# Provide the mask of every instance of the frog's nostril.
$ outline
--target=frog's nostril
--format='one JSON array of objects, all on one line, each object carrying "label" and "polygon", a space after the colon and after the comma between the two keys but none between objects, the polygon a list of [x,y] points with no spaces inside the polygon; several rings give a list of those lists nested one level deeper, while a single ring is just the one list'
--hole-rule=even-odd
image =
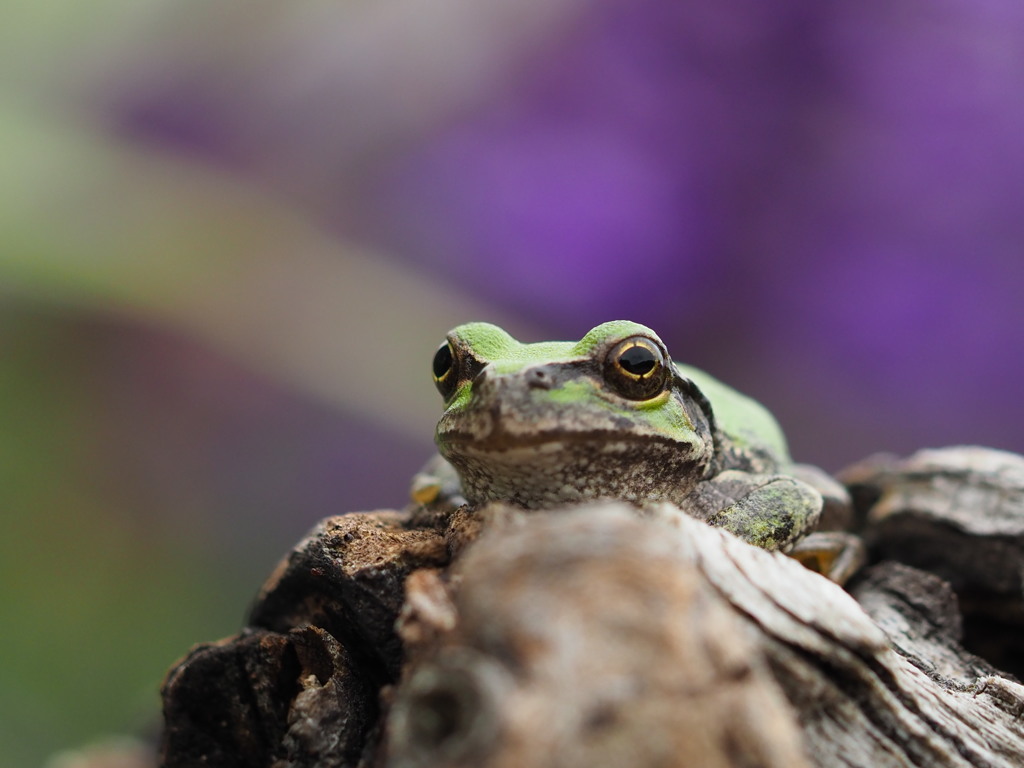
[{"label": "frog's nostril", "polygon": [[526,375],[527,387],[541,389],[550,389],[554,386],[555,380],[553,368],[550,366],[539,366],[529,370]]}]

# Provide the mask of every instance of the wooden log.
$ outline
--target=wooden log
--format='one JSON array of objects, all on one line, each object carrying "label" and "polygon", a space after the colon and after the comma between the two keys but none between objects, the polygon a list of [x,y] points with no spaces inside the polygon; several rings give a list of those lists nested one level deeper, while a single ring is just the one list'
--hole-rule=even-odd
[{"label": "wooden log", "polygon": [[[884,620],[879,624],[844,590],[783,556],[755,549],[724,533],[661,506],[646,521],[620,506],[537,515],[487,531],[460,562],[453,604],[458,623],[402,681],[390,719],[386,764],[401,768],[434,765],[616,766],[621,765],[1019,766],[1024,763],[1024,742],[1017,712],[1024,689],[956,647],[947,611],[919,611],[916,602],[942,583],[913,569],[883,569],[860,583],[859,596]],[[429,708],[446,700],[447,721],[430,720]],[[930,662],[936,643],[946,649],[940,674]],[[503,679],[497,699],[493,688],[477,680]]]},{"label": "wooden log", "polygon": [[[954,534],[965,571],[990,575],[990,592],[1008,605],[1019,605],[1020,560],[1007,555],[1000,567],[1016,568],[1014,576],[969,561],[971,546],[1017,548],[1015,496],[996,487],[1017,477],[1000,457],[971,458],[991,470],[955,473],[956,458],[940,456],[939,495],[922,479],[919,459],[860,466],[849,481],[877,561],[845,590],[782,554],[761,551],[663,504],[643,510],[613,503],[529,513],[501,506],[433,514],[369,513],[327,519],[289,555],[257,599],[248,628],[232,639],[198,647],[171,671],[164,687],[163,765],[389,768],[683,766],[966,766],[992,768],[1024,765],[1024,688],[1004,669],[1008,658],[966,649],[962,603],[979,600],[978,580],[933,573],[878,557],[902,556],[893,539],[914,550],[909,536],[881,536],[877,527],[911,519],[917,535],[947,541]],[[957,527],[938,514],[921,524],[922,497],[961,500],[943,505],[967,522]],[[1016,647],[999,637],[1016,629],[1012,620],[990,625],[997,650]],[[1000,524],[976,520],[962,507],[965,498]]]}]

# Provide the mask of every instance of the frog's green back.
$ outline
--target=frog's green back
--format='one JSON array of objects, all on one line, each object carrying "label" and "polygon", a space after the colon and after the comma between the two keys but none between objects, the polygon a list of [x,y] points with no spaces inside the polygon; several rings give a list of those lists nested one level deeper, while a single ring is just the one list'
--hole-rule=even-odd
[{"label": "frog's green back", "polygon": [[740,393],[699,369],[676,363],[677,368],[683,376],[693,381],[709,400],[719,429],[741,445],[759,444],[769,447],[782,463],[790,463],[790,458],[785,437],[777,421],[766,408],[756,401]]}]

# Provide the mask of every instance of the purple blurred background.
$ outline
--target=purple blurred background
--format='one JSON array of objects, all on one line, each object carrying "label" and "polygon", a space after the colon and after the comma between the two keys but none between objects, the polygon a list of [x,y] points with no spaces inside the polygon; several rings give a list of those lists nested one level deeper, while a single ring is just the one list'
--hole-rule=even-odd
[{"label": "purple blurred background", "polygon": [[[76,202],[76,218],[48,222],[93,259],[131,243],[94,284],[55,256],[47,276],[73,274],[58,291],[13,258],[0,338],[25,408],[47,411],[58,401],[75,410],[52,439],[81,443],[58,515],[104,510],[89,526],[133,530],[130,546],[169,547],[168,573],[181,552],[232,584],[225,605],[253,592],[278,555],[325,514],[403,504],[407,478],[430,452],[430,428],[440,409],[427,374],[432,351],[450,325],[470,319],[496,320],[527,340],[576,338],[604,319],[631,318],[658,329],[677,359],[702,367],[767,404],[781,419],[796,458],[834,470],[869,454],[964,442],[1024,451],[1024,329],[1024,6],[1010,0],[822,4],[809,1],[629,2],[443,0],[429,11],[406,0],[282,8],[270,2],[182,9],[156,2],[111,33],[63,37],[59,65],[39,66],[23,90],[104,145],[102,157],[119,168],[114,186],[88,164],[67,168],[50,193]],[[184,626],[136,670],[138,686],[152,685],[175,651],[238,626],[244,601],[231,616],[209,606],[210,623]],[[168,210],[203,227],[186,241],[154,234]],[[21,457],[23,483],[53,484],[44,462]],[[50,496],[29,493],[22,505],[25,537]],[[269,214],[316,230],[319,256]],[[231,199],[231,217],[204,212],[189,189],[196,183],[204,201]],[[124,721],[95,719],[65,729],[72,740]],[[65,503],[83,490],[93,503],[76,512]],[[227,247],[242,232],[263,252]],[[64,381],[41,394],[23,381]],[[188,178],[169,192],[162,185],[179,170]],[[333,298],[332,279],[356,296]],[[165,272],[149,277],[150,250]]]},{"label": "purple blurred background", "polygon": [[[330,27],[266,57],[251,54],[261,67],[210,72],[184,52],[146,76],[115,79],[110,116],[127,133],[231,168],[289,197],[347,239],[360,240],[511,314],[530,318],[548,336],[576,338],[602,320],[625,316],[651,324],[671,342],[676,358],[707,366],[773,404],[782,413],[799,457],[836,468],[871,451],[967,441],[1020,449],[1024,444],[1016,401],[1024,380],[1020,302],[1024,295],[1024,8],[1007,2],[860,4],[824,8],[804,0],[764,3],[733,1],[707,6],[648,0],[635,3],[562,4],[558,22],[494,51],[502,73],[487,89],[437,97],[457,104],[416,107],[431,96],[396,84],[394,72],[337,73],[349,59]],[[309,81],[304,91],[284,91],[305,72]]]}]

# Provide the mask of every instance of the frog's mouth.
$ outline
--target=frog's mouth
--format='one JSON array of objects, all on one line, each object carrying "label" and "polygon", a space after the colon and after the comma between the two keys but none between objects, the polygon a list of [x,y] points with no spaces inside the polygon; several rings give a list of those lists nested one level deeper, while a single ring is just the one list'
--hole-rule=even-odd
[{"label": "frog's mouth", "polygon": [[687,441],[647,423],[635,413],[615,407],[603,407],[597,402],[581,407],[566,403],[539,401],[534,397],[516,398],[517,392],[503,393],[503,397],[475,403],[462,410],[445,414],[438,424],[435,439],[442,454],[448,459],[453,455],[471,455],[479,458],[507,454],[504,460],[516,462],[528,461],[530,452],[544,455],[548,461],[562,449],[578,458],[586,453],[609,454],[626,450],[642,459],[642,447],[647,446],[655,456],[667,449],[686,455],[702,449],[691,441]]},{"label": "frog's mouth", "polygon": [[447,448],[454,448],[459,452],[477,454],[495,454],[532,449],[542,453],[556,452],[559,447],[605,447],[611,452],[622,446],[653,445],[680,450],[681,443],[666,436],[647,433],[633,434],[607,429],[596,429],[561,432],[557,434],[536,433],[532,434],[520,434],[497,427],[485,435],[478,435],[465,431],[446,432],[437,436],[437,443],[443,454],[447,453]]}]

